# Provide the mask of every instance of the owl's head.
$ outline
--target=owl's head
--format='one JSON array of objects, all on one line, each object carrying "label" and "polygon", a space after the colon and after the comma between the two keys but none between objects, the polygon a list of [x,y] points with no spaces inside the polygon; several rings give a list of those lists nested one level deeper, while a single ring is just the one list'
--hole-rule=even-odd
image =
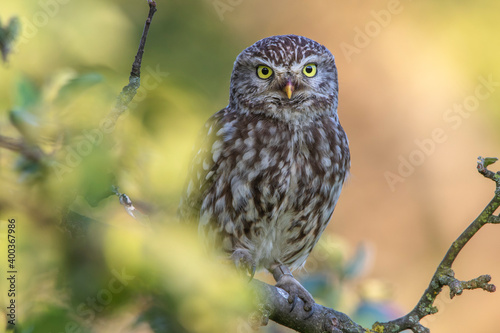
[{"label": "owl's head", "polygon": [[337,72],[334,57],[326,47],[308,38],[294,35],[283,35],[265,38],[257,42],[240,53],[235,62],[231,78],[230,100],[229,107],[244,112],[259,113],[286,120],[295,120],[299,121],[325,115],[332,116],[336,114],[338,93]]}]

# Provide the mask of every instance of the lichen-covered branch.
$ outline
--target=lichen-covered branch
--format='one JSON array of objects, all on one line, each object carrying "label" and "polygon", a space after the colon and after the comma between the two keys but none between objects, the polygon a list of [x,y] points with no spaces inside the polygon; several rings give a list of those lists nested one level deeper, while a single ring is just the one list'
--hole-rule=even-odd
[{"label": "lichen-covered branch", "polygon": [[263,324],[266,324],[268,319],[270,319],[281,325],[291,328],[299,332],[316,333],[328,332],[337,333],[359,333],[370,332],[354,322],[345,314],[315,303],[311,312],[304,312],[302,300],[296,299],[297,304],[293,307],[288,301],[288,296],[285,291],[276,287],[254,279],[251,283],[253,287],[257,290],[260,301],[259,308]]},{"label": "lichen-covered branch", "polygon": [[479,215],[452,244],[434,273],[428,286],[415,307],[407,314],[397,319],[382,323],[377,322],[369,329],[364,328],[354,322],[345,314],[323,306],[315,304],[312,312],[308,313],[304,311],[301,304],[292,307],[288,302],[284,291],[273,286],[257,281],[251,282],[259,292],[261,303],[259,307],[264,323],[269,319],[300,332],[308,333],[325,332],[360,333],[397,333],[408,329],[415,333],[429,333],[429,329],[420,324],[420,320],[426,316],[437,313],[438,309],[434,306],[434,302],[444,286],[449,286],[451,298],[462,294],[465,289],[481,289],[492,293],[497,289],[493,284],[489,284],[491,277],[487,274],[468,281],[463,281],[456,279],[452,266],[459,253],[467,243],[484,225],[489,223],[494,224],[500,223],[500,217],[493,214],[500,205],[500,172],[495,173],[487,169],[489,165],[496,162],[497,158],[486,158],[478,157],[477,171],[487,178],[496,182],[495,195]]},{"label": "lichen-covered branch", "polygon": [[490,275],[482,275],[477,278],[467,281],[461,281],[455,278],[454,277],[453,271],[450,271],[451,274],[447,276],[443,276],[441,280],[443,284],[448,286],[450,290],[450,297],[451,299],[458,295],[462,294],[463,290],[468,289],[470,290],[475,289],[482,289],[489,292],[496,292],[496,287],[488,282],[492,281]]}]

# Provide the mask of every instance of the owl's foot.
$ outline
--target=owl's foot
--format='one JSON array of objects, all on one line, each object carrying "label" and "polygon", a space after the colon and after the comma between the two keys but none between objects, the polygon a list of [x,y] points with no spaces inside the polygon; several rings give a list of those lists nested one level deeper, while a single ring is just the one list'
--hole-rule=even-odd
[{"label": "owl's foot", "polygon": [[237,269],[244,272],[248,272],[250,275],[250,280],[252,280],[255,274],[256,270],[256,264],[252,256],[248,250],[239,248],[232,253],[231,258],[231,259],[234,263]]},{"label": "owl's foot", "polygon": [[315,302],[312,296],[293,276],[290,271],[285,265],[279,265],[274,268],[272,272],[274,277],[276,281],[276,287],[280,288],[284,290],[288,293],[288,301],[292,306],[290,313],[295,307],[297,298],[299,298],[303,301],[304,305],[304,310],[308,312],[311,311]]}]

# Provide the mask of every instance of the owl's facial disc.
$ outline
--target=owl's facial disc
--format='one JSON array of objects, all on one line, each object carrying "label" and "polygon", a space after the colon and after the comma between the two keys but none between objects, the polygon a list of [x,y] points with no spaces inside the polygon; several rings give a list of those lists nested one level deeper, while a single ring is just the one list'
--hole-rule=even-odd
[{"label": "owl's facial disc", "polygon": [[230,108],[247,112],[267,115],[288,120],[313,118],[320,114],[332,114],[336,113],[338,92],[337,83],[337,73],[333,55],[322,45],[304,37],[291,35],[268,37],[257,42],[240,53],[236,59],[231,77]]}]

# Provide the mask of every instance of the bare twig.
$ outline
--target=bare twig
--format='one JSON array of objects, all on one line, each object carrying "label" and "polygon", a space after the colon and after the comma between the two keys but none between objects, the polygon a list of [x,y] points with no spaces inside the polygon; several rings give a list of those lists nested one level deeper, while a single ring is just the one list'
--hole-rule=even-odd
[{"label": "bare twig", "polygon": [[129,78],[129,83],[122,90],[118,97],[114,107],[107,116],[110,122],[109,126],[113,128],[120,115],[127,110],[129,104],[135,96],[140,86],[140,71],[144,49],[150,25],[154,15],[157,10],[155,1],[148,0],[149,8],[149,12],[145,24],[139,46],[137,53],[134,60]]},{"label": "bare twig", "polygon": [[0,147],[19,152],[23,150],[25,147],[24,142],[23,144],[22,140],[7,137],[0,135]]},{"label": "bare twig", "polygon": [[39,147],[35,145],[28,145],[23,141],[25,140],[12,138],[0,135],[0,147],[13,151],[18,152],[30,159],[34,161],[39,161],[43,159],[45,155]]},{"label": "bare twig", "polygon": [[489,292],[496,292],[496,287],[488,282],[492,281],[490,275],[483,275],[471,280],[467,281],[461,281],[453,277],[453,271],[450,271],[451,274],[448,276],[443,276],[442,280],[443,284],[447,285],[450,289],[450,298],[452,299],[457,295],[461,295],[464,289],[470,289],[468,290],[477,289],[482,289]]},{"label": "bare twig", "polygon": [[305,313],[301,303],[292,308],[288,302],[286,292],[267,284],[257,281],[252,282],[260,292],[260,298],[262,302],[259,309],[263,317],[268,318],[280,324],[294,329],[300,332],[314,333],[323,332],[360,333],[369,332],[397,333],[408,329],[415,333],[428,333],[429,329],[420,324],[420,320],[428,315],[437,313],[438,309],[433,305],[436,298],[442,290],[442,286],[448,286],[450,290],[450,297],[461,295],[464,289],[482,289],[489,292],[494,292],[497,288],[489,283],[492,278],[488,275],[483,275],[468,281],[461,281],[456,278],[452,266],[459,253],[471,238],[487,223],[500,223],[500,217],[493,214],[500,205],[500,172],[495,173],[487,169],[488,165],[496,162],[497,158],[483,158],[479,157],[477,169],[485,177],[495,181],[496,185],[495,195],[479,215],[453,243],[445,255],[431,279],[430,283],[415,307],[406,315],[397,319],[382,323],[377,322],[369,329],[364,328],[353,322],[347,315],[317,304],[314,305],[312,313]]},{"label": "bare twig", "polygon": [[478,172],[479,172],[485,177],[495,181],[496,182],[498,182],[498,171],[496,176],[494,175],[496,174],[486,168],[491,164],[495,163],[498,159],[496,158],[483,158],[479,155],[477,165]]}]

